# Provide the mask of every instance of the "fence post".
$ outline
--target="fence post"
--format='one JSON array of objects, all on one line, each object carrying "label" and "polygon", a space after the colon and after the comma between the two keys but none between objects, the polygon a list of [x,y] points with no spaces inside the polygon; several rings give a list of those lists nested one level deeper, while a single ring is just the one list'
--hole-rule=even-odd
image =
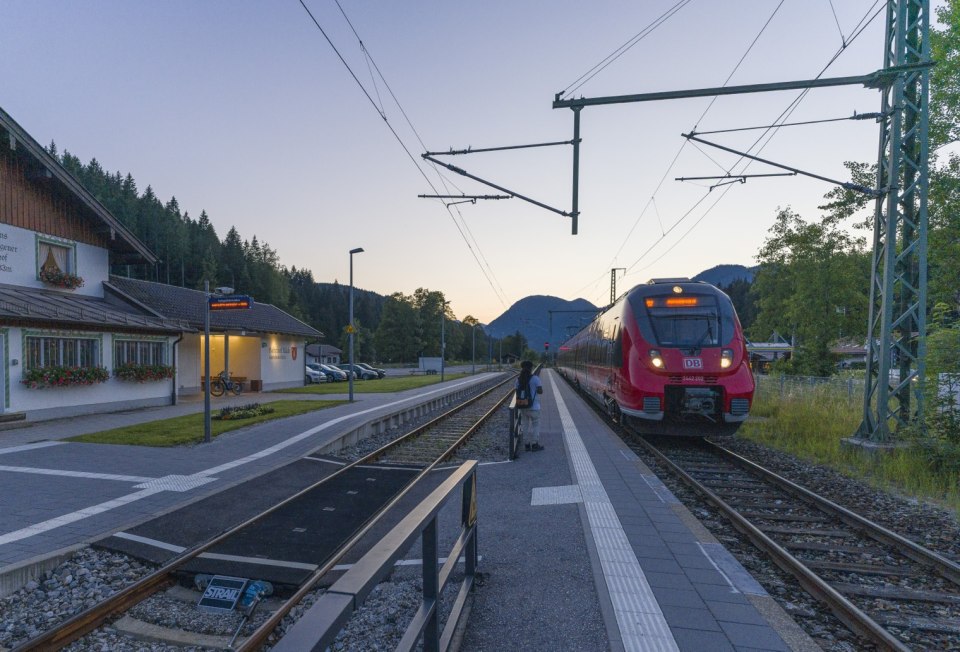
[{"label": "fence post", "polygon": [[[476,525],[477,518],[476,497],[476,476],[474,473],[462,486],[462,526],[465,532]],[[476,572],[478,541],[477,543],[478,532],[475,531],[464,552],[465,564],[465,576],[470,577],[475,576]]]},{"label": "fence post", "polygon": [[428,606],[432,604],[432,611],[423,631],[423,651],[428,652],[439,652],[439,579],[438,556],[438,538],[437,519],[435,515],[422,532],[422,564],[423,596],[424,604]]},{"label": "fence post", "polygon": [[780,379],[780,396],[781,400],[784,396],[785,382],[785,376],[781,374]]}]

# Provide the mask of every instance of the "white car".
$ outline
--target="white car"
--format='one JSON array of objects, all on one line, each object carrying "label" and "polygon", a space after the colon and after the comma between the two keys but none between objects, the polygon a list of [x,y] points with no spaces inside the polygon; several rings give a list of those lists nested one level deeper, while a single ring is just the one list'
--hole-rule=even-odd
[{"label": "white car", "polygon": [[318,383],[324,383],[328,381],[327,374],[307,366],[305,369],[305,384]]}]

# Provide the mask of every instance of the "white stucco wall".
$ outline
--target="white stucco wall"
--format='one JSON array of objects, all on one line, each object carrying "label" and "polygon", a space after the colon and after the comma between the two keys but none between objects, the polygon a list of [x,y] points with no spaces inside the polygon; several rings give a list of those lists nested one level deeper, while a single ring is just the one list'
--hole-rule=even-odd
[{"label": "white stucco wall", "polygon": [[277,389],[304,385],[305,361],[305,339],[276,335],[264,335],[261,339],[260,351],[261,369],[264,390]]},{"label": "white stucco wall", "polygon": [[[103,297],[103,282],[108,280],[109,266],[108,252],[106,249],[50,236],[6,224],[0,224],[0,283],[62,291],[66,293]],[[75,273],[84,279],[84,286],[72,290],[60,289],[41,282],[37,277],[37,238],[38,234],[44,239],[76,249]]]},{"label": "white stucco wall", "polygon": [[[7,347],[4,367],[7,389],[5,412],[26,412],[28,420],[62,417],[124,409],[168,404],[172,402],[172,381],[167,379],[142,383],[123,381],[113,377],[113,334],[104,333],[11,327],[5,330],[5,338]],[[24,370],[24,332],[55,337],[91,337],[100,341],[100,364],[110,370],[112,377],[105,382],[89,385],[36,389],[29,388],[21,382]],[[117,337],[141,339],[138,335],[117,333]],[[176,337],[163,338],[169,345]],[[168,350],[168,362],[172,362],[171,355]]]},{"label": "white stucco wall", "polygon": [[202,372],[202,335],[192,334],[186,334],[178,345],[177,360],[177,380],[178,394],[183,395],[195,394],[201,392],[200,379]]}]

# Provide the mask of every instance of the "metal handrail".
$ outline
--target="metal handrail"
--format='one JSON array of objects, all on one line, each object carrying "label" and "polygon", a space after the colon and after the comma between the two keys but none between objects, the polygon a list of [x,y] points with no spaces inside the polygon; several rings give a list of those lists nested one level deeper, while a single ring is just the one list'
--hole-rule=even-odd
[{"label": "metal handrail", "polygon": [[[331,646],[342,627],[365,600],[372,590],[392,572],[395,564],[418,536],[422,539],[423,598],[397,649],[411,651],[422,638],[424,652],[436,652],[449,649],[476,575],[477,558],[476,460],[471,460],[460,466],[320,597],[286,633],[272,649],[278,652],[321,652]],[[438,529],[437,518],[443,506],[459,487],[462,496],[461,530],[443,568],[438,563]],[[462,553],[465,559],[464,578],[441,633],[438,609],[441,595]]]}]

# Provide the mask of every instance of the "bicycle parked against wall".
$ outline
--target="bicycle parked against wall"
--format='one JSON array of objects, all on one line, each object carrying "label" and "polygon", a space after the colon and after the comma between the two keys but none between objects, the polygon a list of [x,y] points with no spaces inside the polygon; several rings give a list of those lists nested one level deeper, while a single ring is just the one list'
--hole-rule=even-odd
[{"label": "bicycle parked against wall", "polygon": [[242,388],[240,382],[231,380],[227,376],[225,371],[221,371],[216,378],[211,381],[210,388],[210,393],[214,396],[220,397],[227,391],[231,391],[235,395],[240,395]]}]

